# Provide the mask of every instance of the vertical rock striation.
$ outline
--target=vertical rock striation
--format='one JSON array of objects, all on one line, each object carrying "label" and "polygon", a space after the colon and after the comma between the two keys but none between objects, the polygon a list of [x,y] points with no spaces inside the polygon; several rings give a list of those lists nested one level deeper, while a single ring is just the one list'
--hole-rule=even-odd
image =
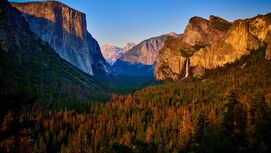
[{"label": "vertical rock striation", "polygon": [[87,30],[86,23],[86,18],[85,14],[80,12],[65,5],[59,2],[53,1],[46,1],[44,2],[38,2],[16,3],[12,3],[12,6],[16,8],[21,11],[24,17],[29,24],[31,30],[39,36],[45,41],[49,43],[61,57],[83,71],[91,75],[101,74],[101,73],[105,74],[109,73],[108,66],[101,53],[99,45],[95,39],[91,35]]},{"label": "vertical rock striation", "polygon": [[[50,93],[58,93],[69,94],[67,90],[61,90],[62,86],[76,87],[78,86],[91,89],[97,88],[99,85],[93,78],[59,57],[59,56],[50,45],[42,40],[34,33],[30,29],[28,24],[25,20],[20,11],[11,6],[7,0],[0,0],[0,58],[1,56],[0,65],[0,87],[2,94],[17,93],[21,94],[22,91],[26,91],[32,93],[42,93],[50,90]],[[73,92],[77,95],[77,90]],[[78,94],[80,97],[81,93]]]}]

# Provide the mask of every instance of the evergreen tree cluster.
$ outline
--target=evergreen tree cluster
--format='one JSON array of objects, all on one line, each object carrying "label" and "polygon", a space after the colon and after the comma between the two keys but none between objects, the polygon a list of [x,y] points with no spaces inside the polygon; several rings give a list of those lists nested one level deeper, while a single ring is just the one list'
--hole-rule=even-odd
[{"label": "evergreen tree cluster", "polygon": [[85,107],[86,111],[78,111],[70,109],[32,110],[21,109],[17,111],[1,112],[0,145],[0,152],[4,152],[71,153],[167,153],[218,153],[252,153],[256,152],[265,153],[271,152],[271,61],[264,60],[265,48],[263,48],[252,52],[235,62],[213,70],[208,70],[202,78],[198,79],[189,78],[183,81],[177,82],[167,81],[162,84],[150,86],[127,95],[112,95],[110,100],[106,103],[89,103],[89,107]]}]

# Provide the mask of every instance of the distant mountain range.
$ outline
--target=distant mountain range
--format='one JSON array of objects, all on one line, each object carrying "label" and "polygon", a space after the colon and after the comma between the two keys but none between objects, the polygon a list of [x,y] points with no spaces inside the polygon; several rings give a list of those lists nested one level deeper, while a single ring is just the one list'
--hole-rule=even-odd
[{"label": "distant mountain range", "polygon": [[271,19],[270,14],[261,15],[248,19],[241,20],[241,19],[231,22],[216,16],[211,15],[208,20],[201,17],[192,17],[189,22],[183,34],[179,34],[171,33],[148,39],[143,41],[122,55],[112,66],[112,70],[116,75],[146,76],[155,76],[156,79],[161,80],[168,78],[175,80],[182,79],[190,76],[195,77],[200,77],[206,70],[215,68],[220,66],[224,66],[227,63],[231,63],[238,59],[243,55],[249,54],[251,50],[257,49],[261,47],[267,47],[266,59],[271,59],[271,39],[270,24]]},{"label": "distant mountain range", "polygon": [[106,44],[101,46],[101,50],[103,55],[107,62],[111,65],[113,65],[117,60],[118,59],[129,50],[133,48],[136,44],[131,42],[128,43],[122,48],[112,45]]},{"label": "distant mountain range", "polygon": [[141,76],[153,76],[156,59],[159,51],[163,46],[168,36],[179,37],[181,36],[177,34],[172,32],[170,33],[148,39],[141,42],[126,52],[118,59],[112,67],[112,70],[115,74],[120,75]]},{"label": "distant mountain range", "polygon": [[120,61],[126,61],[131,63],[134,64],[141,63],[139,64],[151,65],[155,64],[157,56],[159,51],[164,45],[165,41],[169,35],[170,36],[179,37],[179,35],[173,32],[170,32],[170,33],[155,37],[150,38],[141,42],[137,45],[128,51],[123,55],[121,56]]}]

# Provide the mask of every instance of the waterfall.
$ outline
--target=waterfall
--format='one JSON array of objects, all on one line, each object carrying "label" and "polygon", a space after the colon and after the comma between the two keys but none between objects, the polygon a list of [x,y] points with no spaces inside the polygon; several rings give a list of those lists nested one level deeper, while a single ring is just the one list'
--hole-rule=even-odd
[{"label": "waterfall", "polygon": [[[189,75],[190,60],[189,58],[186,58],[182,66],[182,69],[180,69],[180,73],[182,78],[180,79],[183,80],[189,77],[190,73]],[[180,61],[179,64],[180,66]]]},{"label": "waterfall", "polygon": [[185,77],[184,78],[190,77],[189,76],[189,58],[187,58],[185,64]]}]

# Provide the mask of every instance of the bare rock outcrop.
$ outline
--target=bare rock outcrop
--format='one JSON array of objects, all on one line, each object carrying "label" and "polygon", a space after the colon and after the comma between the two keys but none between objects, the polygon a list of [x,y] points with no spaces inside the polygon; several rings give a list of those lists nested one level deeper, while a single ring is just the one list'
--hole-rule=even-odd
[{"label": "bare rock outcrop", "polygon": [[201,66],[206,69],[210,69],[215,68],[219,66],[223,66],[224,64],[233,62],[238,59],[243,55],[249,54],[251,50],[257,49],[261,47],[267,46],[266,57],[268,60],[270,49],[270,45],[265,45],[270,43],[270,26],[271,24],[270,19],[270,15],[262,16],[262,15],[250,19],[242,20],[238,20],[234,21],[231,27],[225,36],[220,40],[215,42],[211,45],[197,51],[191,58],[191,66]]},{"label": "bare rock outcrop", "polygon": [[181,37],[177,38],[172,37],[167,40],[163,48],[159,52],[157,60],[157,64],[155,70],[155,75],[156,79],[162,80],[166,78],[170,78],[175,80],[178,79],[182,79],[185,77],[184,72],[184,65],[186,60],[189,60],[189,71],[190,75],[195,76],[193,75],[199,76],[198,75],[202,74],[203,70],[202,66],[195,65],[195,59],[190,59],[193,54],[197,51],[204,47],[211,45],[212,43],[221,39],[225,36],[228,30],[231,23],[221,18],[214,16],[210,16],[209,20],[198,17],[194,17],[189,20],[189,24],[185,29],[184,33]]},{"label": "bare rock outcrop", "polygon": [[100,48],[98,43],[91,35],[87,30],[86,19],[85,14],[69,7],[59,2],[55,1],[46,1],[42,2],[37,2],[15,3],[11,5],[21,11],[24,17],[29,24],[31,31],[35,33],[45,41],[49,43],[61,57],[83,71],[91,75],[100,74],[102,73],[105,74],[109,73],[108,65],[107,64],[101,53]]},{"label": "bare rock outcrop", "polygon": [[[188,25],[185,30],[183,37],[174,43],[167,41],[165,45],[167,47],[160,50],[155,71],[155,75],[156,79],[162,80],[166,78],[177,79],[183,79],[182,71],[177,71],[177,69],[182,69],[184,65],[174,62],[176,58],[180,59],[185,58],[189,58],[189,72],[191,76],[197,77],[202,75],[206,69],[212,69],[237,60],[243,55],[247,55],[253,50],[255,50],[261,47],[267,47],[265,59],[271,59],[271,13],[264,15],[259,15],[249,19],[237,20],[231,23],[221,18],[213,16],[210,16],[208,20],[197,17],[191,18]],[[171,46],[183,46],[172,50],[167,48],[174,48]],[[188,48],[181,45],[185,43],[191,46]],[[173,52],[176,54],[174,58]]]}]

